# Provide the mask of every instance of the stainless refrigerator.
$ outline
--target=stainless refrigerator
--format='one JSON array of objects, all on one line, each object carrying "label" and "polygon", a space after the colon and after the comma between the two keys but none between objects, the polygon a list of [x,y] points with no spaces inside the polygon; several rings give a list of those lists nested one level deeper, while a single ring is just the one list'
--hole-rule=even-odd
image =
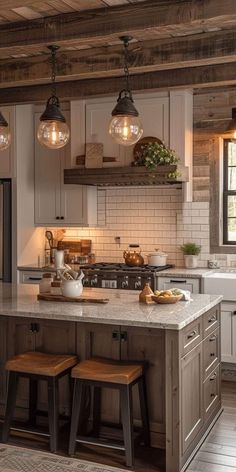
[{"label": "stainless refrigerator", "polygon": [[6,179],[0,179],[0,280],[7,282],[11,282],[12,278],[12,209],[11,186],[11,181]]}]

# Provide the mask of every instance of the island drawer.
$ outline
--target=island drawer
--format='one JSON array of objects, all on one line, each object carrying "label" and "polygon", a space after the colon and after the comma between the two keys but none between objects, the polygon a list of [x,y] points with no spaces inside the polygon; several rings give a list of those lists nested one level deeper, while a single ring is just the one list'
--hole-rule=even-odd
[{"label": "island drawer", "polygon": [[219,326],[220,320],[220,309],[219,307],[215,307],[205,313],[203,318],[204,322],[203,320],[204,337],[208,336],[211,332],[212,332]]},{"label": "island drawer", "polygon": [[209,417],[219,401],[220,401],[220,365],[218,365],[218,366],[204,382],[204,411],[205,421]]},{"label": "island drawer", "polygon": [[184,355],[193,349],[202,339],[202,317],[200,317],[196,320],[195,320],[183,329],[181,335],[181,342],[180,344],[181,348],[181,355]]},{"label": "island drawer", "polygon": [[215,369],[219,362],[220,352],[220,343],[219,328],[217,328],[214,332],[209,335],[203,342],[203,363],[204,369],[203,376],[204,374],[204,379],[208,377],[211,372]]}]

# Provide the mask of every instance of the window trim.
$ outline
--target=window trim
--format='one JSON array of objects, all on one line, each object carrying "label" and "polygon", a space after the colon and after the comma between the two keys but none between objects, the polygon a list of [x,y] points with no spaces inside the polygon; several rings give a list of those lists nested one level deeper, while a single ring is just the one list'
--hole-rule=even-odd
[{"label": "window trim", "polygon": [[222,227],[223,240],[223,244],[227,246],[235,246],[236,244],[236,240],[234,241],[229,241],[228,236],[228,196],[232,195],[236,197],[236,190],[229,190],[228,187],[228,167],[229,169],[228,160],[228,145],[231,140],[229,138],[225,139],[224,138],[223,147],[223,191],[222,195],[223,203],[222,211],[223,211],[222,219],[223,229]]}]

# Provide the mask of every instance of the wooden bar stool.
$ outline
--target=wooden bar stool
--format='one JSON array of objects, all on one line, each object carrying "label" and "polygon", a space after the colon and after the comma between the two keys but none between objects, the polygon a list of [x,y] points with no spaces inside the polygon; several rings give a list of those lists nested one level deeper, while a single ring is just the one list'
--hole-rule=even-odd
[{"label": "wooden bar stool", "polygon": [[[76,442],[95,445],[123,450],[125,451],[127,466],[132,467],[134,463],[133,417],[132,400],[132,387],[138,382],[143,432],[144,444],[149,447],[150,443],[149,423],[144,370],[144,365],[140,363],[124,363],[107,359],[93,358],[81,362],[72,369],[71,375],[75,379],[72,412],[72,416],[69,446],[69,455],[74,455],[75,452]],[[100,413],[101,387],[116,389],[120,390],[121,410],[121,414],[123,430],[124,444],[120,445],[116,443],[109,443],[94,437],[77,435],[82,418],[83,396],[83,391],[86,386],[92,387],[94,392],[93,418],[94,426],[93,431],[99,431],[98,423],[100,422]]]},{"label": "wooden bar stool", "polygon": [[[37,405],[37,381],[42,380],[46,380],[48,385],[48,409],[49,427],[50,447],[51,452],[55,452],[58,447],[59,413],[58,382],[59,378],[69,374],[72,367],[76,365],[77,361],[77,357],[73,355],[68,355],[50,354],[39,352],[28,352],[18,355],[7,361],[5,368],[9,373],[7,398],[5,416],[3,427],[2,442],[7,443],[9,438],[11,423],[13,418],[16,401],[18,381],[20,377],[29,378],[29,422],[34,426],[36,425]],[[25,428],[13,428],[16,430],[40,434],[37,430],[33,431]]]}]

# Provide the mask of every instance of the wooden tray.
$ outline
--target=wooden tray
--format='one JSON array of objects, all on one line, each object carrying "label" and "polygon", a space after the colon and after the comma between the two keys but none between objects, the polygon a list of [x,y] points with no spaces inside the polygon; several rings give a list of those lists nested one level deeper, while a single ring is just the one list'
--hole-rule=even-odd
[{"label": "wooden tray", "polygon": [[51,293],[43,294],[43,293],[37,295],[37,299],[40,300],[52,302],[52,301],[57,302],[67,302],[88,303],[97,303],[104,304],[108,303],[109,299],[107,298],[84,297],[73,297],[75,298],[70,297],[66,297],[62,295],[50,294]]}]

